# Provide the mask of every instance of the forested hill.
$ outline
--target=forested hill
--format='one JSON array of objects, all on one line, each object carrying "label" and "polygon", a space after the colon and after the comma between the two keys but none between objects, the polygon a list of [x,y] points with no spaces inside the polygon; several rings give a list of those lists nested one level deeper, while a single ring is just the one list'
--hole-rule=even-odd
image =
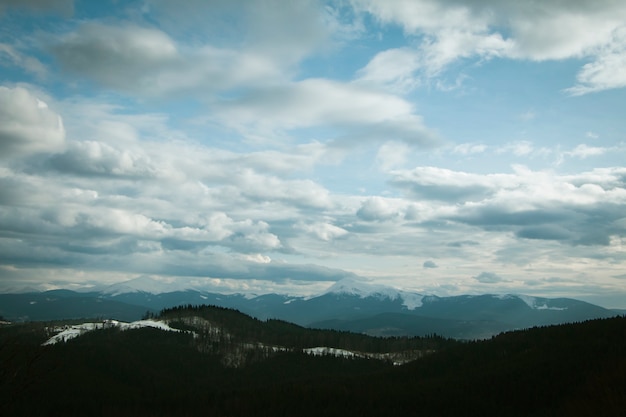
[{"label": "forested hill", "polygon": [[[261,321],[229,309],[209,307],[167,309],[151,319],[183,331],[167,331],[145,327],[126,330],[113,326],[87,332],[64,343],[42,346],[50,335],[50,327],[59,328],[60,323],[32,323],[0,326],[0,416],[84,416],[251,416],[297,415],[302,416],[373,416],[390,415],[425,416],[619,416],[626,408],[626,318],[620,317],[504,333],[488,340],[461,342],[437,338],[376,338],[344,332],[312,330],[275,320]],[[388,353],[390,349],[431,350],[428,354],[400,366],[372,357],[321,355],[306,354],[305,348],[321,346]],[[237,351],[247,360],[240,363],[225,361],[225,353]]]},{"label": "forested hill", "polygon": [[194,306],[189,305],[162,310],[155,318],[166,321],[176,328],[196,332],[196,339],[205,339],[214,342],[239,344],[252,343],[262,346],[295,350],[313,347],[329,347],[349,350],[356,352],[368,352],[377,353],[409,351],[432,352],[459,342],[434,335],[427,337],[374,337],[363,334],[325,329],[310,329],[278,319],[259,320],[233,309],[215,306]]}]

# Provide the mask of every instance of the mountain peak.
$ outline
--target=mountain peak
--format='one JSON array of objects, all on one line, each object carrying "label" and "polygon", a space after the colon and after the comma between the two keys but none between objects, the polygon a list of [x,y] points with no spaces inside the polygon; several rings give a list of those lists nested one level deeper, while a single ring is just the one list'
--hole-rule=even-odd
[{"label": "mountain peak", "polygon": [[399,291],[391,287],[378,284],[374,284],[353,279],[354,278],[345,278],[335,283],[324,292],[324,294],[340,294],[355,295],[363,298],[375,295],[384,295],[390,298],[395,298],[399,295]]},{"label": "mountain peak", "polygon": [[164,293],[170,291],[178,290],[171,283],[158,280],[151,277],[143,275],[133,279],[113,284],[103,290],[102,292],[108,295],[112,295],[113,296],[128,293],[144,292],[154,294]]},{"label": "mountain peak", "polygon": [[326,290],[322,295],[327,294],[340,294],[357,296],[361,298],[374,297],[382,299],[387,299],[394,300],[400,298],[407,309],[412,310],[422,305],[423,295],[404,291],[388,286],[361,281],[349,278],[338,281]]}]

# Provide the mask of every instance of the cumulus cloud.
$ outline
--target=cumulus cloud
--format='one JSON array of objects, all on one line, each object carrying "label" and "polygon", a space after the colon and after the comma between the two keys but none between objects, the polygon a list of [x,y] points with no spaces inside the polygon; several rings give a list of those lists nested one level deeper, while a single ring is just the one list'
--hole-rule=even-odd
[{"label": "cumulus cloud", "polygon": [[109,25],[93,22],[88,22],[79,27],[76,31],[59,37],[58,41],[51,47],[51,51],[63,67],[67,70],[112,88],[148,96],[159,96],[167,94],[190,93],[201,91],[218,91],[253,83],[265,82],[278,76],[277,67],[261,55],[214,47],[209,45],[190,49],[182,47],[163,31],[158,29],[130,24]]},{"label": "cumulus cloud", "polygon": [[352,0],[355,9],[372,15],[384,24],[399,24],[406,33],[414,35],[420,40],[415,48],[393,49],[379,53],[360,72],[362,79],[395,86],[401,89],[419,84],[420,75],[427,77],[436,76],[453,62],[466,58],[487,59],[498,57],[515,59],[546,60],[556,60],[585,57],[591,61],[582,68],[577,77],[577,85],[566,91],[576,95],[624,86],[626,82],[618,68],[623,67],[624,58],[626,5],[608,0],[591,4],[581,1],[564,3],[559,1],[546,1],[539,4],[508,1],[491,1],[471,2],[467,1],[427,0],[412,1]]},{"label": "cumulus cloud", "polygon": [[367,65],[358,71],[359,82],[385,85],[399,92],[409,91],[419,86],[420,82],[415,72],[423,66],[421,55],[418,51],[405,47],[402,48],[397,48],[389,49],[379,53],[369,61]]},{"label": "cumulus cloud", "polygon": [[367,199],[362,202],[361,206],[356,213],[357,217],[366,221],[384,221],[393,219],[400,215],[400,211],[397,202],[392,200],[376,196]]},{"label": "cumulus cloud", "polygon": [[11,88],[0,86],[0,155],[5,158],[17,155],[23,155],[35,153],[54,153],[63,149],[65,142],[65,131],[61,117],[49,108],[47,104],[33,95],[27,90],[21,87]]},{"label": "cumulus cloud", "polygon": [[486,284],[494,283],[498,283],[503,281],[502,277],[492,272],[482,272],[476,276],[472,277],[472,278],[481,283],[488,283]]},{"label": "cumulus cloud", "polygon": [[494,193],[496,189],[507,182],[507,177],[500,175],[491,175],[487,176],[462,172],[458,172],[447,169],[432,167],[418,167],[411,170],[393,171],[390,183],[397,187],[407,190],[411,194],[417,197],[435,200],[454,201],[480,200]]},{"label": "cumulus cloud", "polygon": [[288,3],[278,0],[261,1],[255,0],[221,0],[208,2],[199,0],[185,0],[183,8],[165,0],[148,0],[146,12],[174,33],[187,35],[192,34],[195,38],[220,39],[226,42],[247,45],[250,50],[256,50],[262,55],[271,57],[289,65],[300,60],[310,54],[329,47],[332,40],[338,40],[359,28],[351,28],[350,23],[344,22],[335,4],[321,4],[317,1],[309,0]]},{"label": "cumulus cloud", "polygon": [[591,156],[598,156],[606,153],[609,149],[601,147],[597,147],[589,146],[585,144],[581,144],[576,147],[571,151],[565,153],[570,156],[579,158],[584,159]]},{"label": "cumulus cloud", "polygon": [[346,236],[349,232],[342,228],[326,222],[319,222],[311,224],[301,223],[295,226],[304,231],[315,236],[319,239],[323,241],[329,241]]},{"label": "cumulus cloud", "polygon": [[[608,245],[612,235],[623,236],[626,231],[619,222],[623,215],[622,211],[626,204],[626,190],[623,183],[623,169],[619,168],[597,170],[577,175],[560,176],[550,172],[534,172],[518,167],[516,174],[509,174],[477,176],[460,176],[454,175],[438,176],[437,188],[441,187],[444,191],[451,187],[466,187],[470,190],[477,186],[494,191],[474,200],[467,200],[451,209],[440,211],[442,217],[460,223],[482,228],[486,230],[497,228],[512,231],[519,237],[530,239],[554,240],[575,245]],[[418,191],[422,192],[422,178],[413,179],[418,185]],[[432,191],[437,196],[441,195],[441,191]],[[459,179],[463,179],[465,184],[458,184]],[[400,183],[404,188],[411,184]],[[450,198],[451,202],[458,200]]]},{"label": "cumulus cloud", "polygon": [[156,169],[146,155],[140,154],[135,154],[131,151],[127,150],[119,150],[106,143],[93,141],[85,141],[79,142],[75,141],[70,143],[67,150],[62,154],[57,155],[50,160],[53,167],[60,171],[82,175],[108,176],[141,177],[145,178],[154,177]]},{"label": "cumulus cloud", "polygon": [[432,269],[433,268],[438,268],[438,266],[435,262],[431,260],[428,260],[423,263],[423,267],[426,268]]},{"label": "cumulus cloud", "polygon": [[256,89],[235,100],[230,100],[218,109],[218,116],[222,122],[245,132],[265,132],[269,137],[276,131],[323,126],[337,128],[349,132],[360,140],[375,139],[398,140],[415,145],[431,145],[437,142],[437,136],[425,127],[421,117],[416,114],[412,104],[397,96],[357,85],[338,82],[325,79],[306,79],[298,82]]},{"label": "cumulus cloud", "polygon": [[615,43],[616,45],[600,52],[595,61],[585,64],[577,75],[577,84],[565,91],[575,96],[611,89],[626,87],[626,76],[622,70],[626,65],[626,27],[621,29],[621,40]]},{"label": "cumulus cloud", "polygon": [[266,140],[280,133],[295,129],[325,126],[338,129],[334,136],[347,136],[359,141],[370,139],[383,140],[398,140],[417,145],[431,145],[437,141],[436,135],[427,128],[411,103],[397,96],[361,85],[315,78],[293,82],[287,81],[281,62],[254,50],[238,50],[209,45],[190,47],[180,44],[162,30],[133,24],[104,24],[87,21],[74,32],[58,37],[58,41],[50,49],[64,69],[114,89],[144,96],[161,96],[185,94],[202,95],[209,92],[226,94],[231,90],[246,87],[246,93],[228,96],[226,100],[210,100],[213,110],[211,119],[245,134],[251,138]]},{"label": "cumulus cloud", "polygon": [[[615,136],[613,94],[565,99],[576,118],[587,105],[595,107],[602,118],[581,117],[573,125],[557,117],[545,88],[557,77],[540,77],[541,99],[533,89],[508,101],[486,99],[469,115],[455,112],[492,92],[486,60],[527,60],[538,72],[546,68],[545,60],[569,60],[549,69],[577,74],[566,94],[581,95],[622,86],[625,8],[616,2],[550,1],[543,2],[440,0],[357,0],[337,2],[258,0],[182,1],[147,0],[119,8],[80,9],[81,19],[62,21],[49,13],[70,2],[29,0],[1,2],[9,28],[0,41],[0,64],[7,69],[7,85],[0,90],[0,278],[73,275],[109,280],[129,274],[237,281],[236,287],[277,288],[276,282],[328,282],[357,274],[444,292],[474,292],[480,281],[518,289],[522,281],[505,281],[498,275],[510,269],[523,270],[528,282],[545,282],[544,276],[597,277],[608,289],[623,263],[626,238],[626,171],[618,166],[624,147]],[[455,77],[464,91],[442,94],[429,87],[444,89]],[[452,143],[430,152],[441,141],[431,125],[433,120]],[[594,146],[571,141],[588,130]],[[44,12],[30,24],[20,25],[34,9]],[[513,77],[520,64],[496,66]],[[512,158],[532,165],[502,169]],[[415,278],[415,256],[422,258],[423,274]],[[541,169],[543,165],[568,169],[567,173]],[[446,284],[436,274],[445,263]],[[477,124],[494,127],[470,131]],[[549,165],[559,156],[564,165]]]}]

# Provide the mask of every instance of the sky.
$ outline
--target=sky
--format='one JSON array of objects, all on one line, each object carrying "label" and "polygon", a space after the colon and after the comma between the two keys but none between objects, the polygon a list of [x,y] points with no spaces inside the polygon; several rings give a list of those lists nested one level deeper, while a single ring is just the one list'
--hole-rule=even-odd
[{"label": "sky", "polygon": [[516,294],[576,298],[612,308],[626,308],[626,2],[615,0],[338,0],[334,1],[230,0],[102,0],[0,0],[0,292],[65,288],[84,291],[138,278],[231,292],[314,294],[345,278],[439,296],[463,294]]}]

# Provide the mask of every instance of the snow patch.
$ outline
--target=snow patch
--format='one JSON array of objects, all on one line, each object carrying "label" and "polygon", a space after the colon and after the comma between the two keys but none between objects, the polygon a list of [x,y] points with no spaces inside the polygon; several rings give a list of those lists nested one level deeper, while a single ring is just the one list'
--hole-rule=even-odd
[{"label": "snow patch", "polygon": [[531,309],[540,310],[547,310],[560,311],[567,310],[567,307],[558,307],[548,306],[547,302],[548,300],[530,296],[524,295],[517,295],[516,297],[525,302]]},{"label": "snow patch", "polygon": [[413,310],[422,306],[423,304],[423,300],[424,296],[420,294],[413,293],[401,292],[401,297],[403,300],[403,305],[409,310]]},{"label": "snow patch", "polygon": [[543,305],[536,306],[535,309],[540,310],[549,310],[560,311],[567,310],[567,307],[551,307],[544,303]]},{"label": "snow patch", "polygon": [[90,331],[115,327],[124,330],[136,329],[146,327],[154,328],[165,331],[169,331],[180,332],[181,330],[170,327],[166,322],[153,320],[142,320],[129,323],[121,322],[114,320],[106,320],[99,323],[85,323],[76,325],[56,327],[50,330],[60,332],[43,343],[44,346],[55,344],[59,342],[64,342],[73,339]]},{"label": "snow patch", "polygon": [[342,349],[327,347],[314,347],[312,348],[307,348],[303,349],[304,353],[315,356],[322,356],[329,355],[339,357],[347,357],[351,358],[358,357],[364,358],[366,356],[358,354],[354,352]]}]

